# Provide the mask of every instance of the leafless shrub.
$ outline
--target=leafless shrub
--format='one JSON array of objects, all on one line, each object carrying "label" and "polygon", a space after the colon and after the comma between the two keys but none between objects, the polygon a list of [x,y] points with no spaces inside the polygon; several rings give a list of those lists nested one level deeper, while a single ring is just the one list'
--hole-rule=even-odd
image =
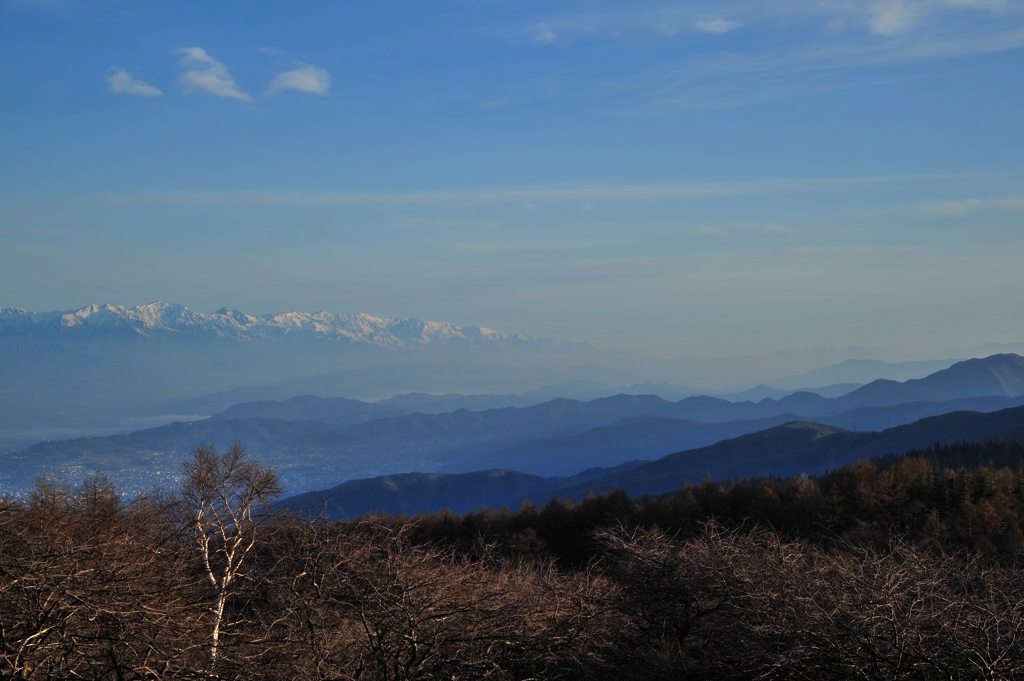
[{"label": "leafless shrub", "polygon": [[600,604],[607,583],[590,574],[561,577],[551,565],[473,560],[445,549],[411,546],[405,531],[371,519],[346,528],[311,522],[300,528],[301,549],[294,552],[295,566],[281,573],[292,575],[286,589],[278,589],[278,596],[286,601],[277,608],[290,613],[283,624],[289,630],[286,636],[302,649],[292,662],[294,676],[312,679],[435,679],[580,678],[589,667],[596,650],[593,637],[603,626],[608,631],[608,613]]},{"label": "leafless shrub", "polygon": [[[633,617],[638,634],[646,632],[658,654],[640,661],[665,673],[688,673],[710,678],[921,679],[1016,679],[1024,675],[1024,655],[1020,654],[1024,625],[1024,607],[1016,597],[1024,586],[1020,570],[991,566],[962,555],[943,555],[929,549],[898,542],[882,553],[855,547],[829,551],[802,541],[784,541],[768,529],[741,533],[710,524],[702,535],[680,544],[656,531],[640,531],[633,535],[606,533],[603,539],[618,559],[616,571],[624,581],[625,612]],[[659,605],[658,593],[672,596]]]},{"label": "leafless shrub", "polygon": [[180,579],[182,565],[170,535],[161,530],[159,517],[166,510],[155,504],[124,505],[105,480],[89,479],[77,493],[50,483],[40,483],[27,505],[8,504],[0,510],[0,677],[28,679],[61,678],[134,678],[159,675],[177,666],[174,650],[182,648],[189,624]]}]

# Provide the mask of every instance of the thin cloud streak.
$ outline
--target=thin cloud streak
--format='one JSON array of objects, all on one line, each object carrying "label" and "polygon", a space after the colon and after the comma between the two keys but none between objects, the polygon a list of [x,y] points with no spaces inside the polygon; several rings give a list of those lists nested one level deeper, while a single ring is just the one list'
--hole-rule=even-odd
[{"label": "thin cloud streak", "polygon": [[[602,12],[569,12],[547,17],[538,23],[568,45],[581,40],[612,40],[647,44],[652,35],[671,40],[683,32],[725,34],[742,27],[744,33],[756,38],[782,33],[786,39],[774,49],[759,48],[760,40],[741,45],[723,38],[707,45],[713,50],[682,59],[650,64],[623,78],[620,71],[567,80],[560,87],[564,97],[603,98],[610,92],[635,95],[639,112],[658,113],[737,107],[814,92],[827,92],[854,86],[863,75],[855,70],[991,54],[1024,48],[1024,5],[1000,0],[824,0],[814,3],[790,0],[757,4],[744,0],[724,0],[718,3],[648,4],[646,9],[612,9]],[[882,77],[899,77],[889,72]]]},{"label": "thin cloud streak", "polygon": [[539,24],[573,39],[588,38],[605,40],[611,38],[627,39],[653,33],[674,35],[681,29],[702,32],[721,30],[739,25],[775,30],[801,25],[812,32],[826,29],[834,34],[855,29],[863,35],[891,36],[927,26],[946,26],[960,31],[967,22],[989,19],[1000,21],[1024,10],[1019,4],[998,0],[822,0],[813,3],[802,0],[776,0],[769,3],[744,0],[720,0],[713,2],[699,1],[688,3],[647,2],[630,5],[605,3],[605,11],[595,10],[602,3],[587,3],[587,11],[566,11],[538,18]]},{"label": "thin cloud streak", "polygon": [[929,179],[921,176],[879,176],[869,177],[809,178],[619,186],[550,188],[529,188],[404,192],[318,192],[242,190],[236,191],[150,192],[109,195],[97,198],[103,203],[120,204],[155,204],[320,207],[338,205],[464,202],[500,202],[694,199],[842,190],[868,185]]},{"label": "thin cloud streak", "polygon": [[[896,38],[868,45],[852,43],[815,45],[792,51],[751,55],[720,53],[697,58],[668,71],[660,77],[664,84],[648,91],[649,106],[657,111],[671,111],[720,108],[743,105],[787,96],[795,89],[821,88],[832,89],[843,85],[832,78],[818,84],[807,79],[808,74],[910,63],[930,60],[986,54],[1024,48],[1024,27],[1002,32],[959,39],[953,38],[909,42]],[[795,75],[806,76],[794,85],[788,78]],[[647,81],[660,79],[656,76]]]},{"label": "thin cloud streak", "polygon": [[1009,212],[1024,212],[1024,196],[1016,195],[1006,196],[988,199],[970,199],[962,201],[946,201],[924,205],[920,208],[920,212],[927,215],[944,216],[963,216],[981,210]]}]

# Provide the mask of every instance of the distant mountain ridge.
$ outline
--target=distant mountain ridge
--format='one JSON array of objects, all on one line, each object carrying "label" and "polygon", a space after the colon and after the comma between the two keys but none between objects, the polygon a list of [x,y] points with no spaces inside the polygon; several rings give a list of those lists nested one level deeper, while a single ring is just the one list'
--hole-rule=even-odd
[{"label": "distant mountain ridge", "polygon": [[838,363],[822,367],[802,374],[785,376],[767,381],[775,389],[796,390],[811,386],[851,383],[865,383],[882,378],[890,380],[901,381],[920,378],[949,367],[960,360],[953,359],[895,362],[851,358]]},{"label": "distant mountain ridge", "polygon": [[169,472],[191,446],[206,440],[225,446],[237,438],[257,456],[281,466],[282,477],[291,489],[310,489],[333,481],[414,470],[459,472],[503,467],[540,475],[566,475],[594,466],[607,466],[695,447],[787,421],[808,420],[845,428],[877,430],[956,410],[992,411],[1024,403],[1024,357],[1006,354],[962,362],[928,377],[903,383],[877,381],[833,400],[802,391],[776,400],[733,402],[709,396],[688,397],[674,403],[652,395],[620,395],[584,402],[562,398],[536,405],[470,411],[464,408],[442,414],[406,413],[392,405],[344,399],[303,396],[281,402],[266,400],[236,405],[208,420],[173,424],[126,435],[46,442],[0,458],[0,485],[22,485],[50,467],[77,471],[102,469],[125,475],[141,464]]},{"label": "distant mountain ridge", "polygon": [[409,412],[418,412],[438,414],[464,409],[476,411],[508,407],[527,407],[547,401],[523,395],[499,394],[468,394],[450,393],[439,395],[413,392],[396,395],[374,402],[378,405],[386,406]]},{"label": "distant mountain ridge", "polygon": [[387,347],[415,347],[433,343],[554,344],[558,342],[519,335],[503,334],[485,327],[461,326],[446,322],[426,321],[413,318],[382,318],[363,313],[348,314],[289,312],[256,316],[225,307],[209,315],[197,312],[185,306],[159,301],[134,307],[93,304],[73,311],[28,312],[20,308],[0,308],[0,338],[48,337],[73,338],[115,337],[228,338],[240,340],[277,340],[298,338]]},{"label": "distant mountain ridge", "polygon": [[[484,412],[457,411],[441,415],[415,414],[373,420],[375,405],[318,399],[244,404],[233,414],[189,423],[180,422],[127,434],[42,442],[22,451],[0,456],[0,488],[27,490],[36,476],[57,470],[74,478],[99,469],[128,489],[137,491],[177,473],[178,464],[195,444],[205,441],[225,446],[237,439],[261,460],[277,465],[287,488],[295,492],[327,486],[332,482],[413,470],[459,473],[496,468],[512,469],[528,474],[565,476],[597,466],[607,467],[638,459],[650,459],[808,417],[791,412],[766,418],[710,423],[652,413],[660,410],[672,411],[679,405],[651,397],[624,396],[585,403],[561,399],[530,409],[509,408]],[[1024,398],[983,397],[940,403],[921,403],[873,408],[818,420],[837,427],[901,425],[922,417],[963,409],[992,411],[1022,404]],[[265,418],[270,415],[301,417],[317,413],[324,421]]]},{"label": "distant mountain ridge", "polygon": [[927,400],[938,401],[970,397],[992,396],[1015,397],[1024,394],[1024,357],[1014,354],[997,354],[985,358],[965,360],[920,379],[911,379],[901,383],[882,379],[876,380],[837,399],[860,402],[862,406],[885,406],[902,403]]}]

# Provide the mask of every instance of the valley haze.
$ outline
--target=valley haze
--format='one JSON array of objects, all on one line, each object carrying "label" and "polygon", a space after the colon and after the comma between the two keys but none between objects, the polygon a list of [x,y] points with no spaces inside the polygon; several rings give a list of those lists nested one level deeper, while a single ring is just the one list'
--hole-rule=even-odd
[{"label": "valley haze", "polygon": [[[515,394],[447,394],[407,393],[374,402],[309,394],[288,397],[280,392],[319,383],[315,377],[267,388],[241,388],[184,401],[180,405],[223,408],[217,413],[127,434],[44,441],[0,457],[0,483],[22,494],[37,476],[53,472],[72,481],[100,470],[127,491],[140,491],[157,482],[174,483],[179,463],[197,443],[240,442],[257,458],[277,466],[282,481],[293,494],[352,479],[409,472],[454,473],[498,469],[559,480],[521,488],[535,494],[586,486],[626,472],[646,461],[685,450],[697,449],[797,422],[814,421],[813,428],[879,432],[950,413],[1007,412],[997,428],[955,426],[940,438],[936,427],[920,426],[913,441],[897,440],[904,446],[926,446],[932,436],[948,442],[961,437],[1010,437],[1024,401],[1024,358],[1013,353],[961,361],[921,378],[896,381],[880,377],[865,384],[834,384],[815,390],[789,391],[764,386],[732,395],[708,396],[669,384],[642,383],[606,396],[554,397],[542,389]],[[210,319],[173,306],[157,306],[141,312],[112,308],[97,330],[82,330],[78,315],[36,315],[42,323],[13,325],[19,342],[30,348],[57,339],[87,338],[89,353],[104,347],[122,361],[126,353],[159,341],[161,334],[201,338],[210,332],[197,323]],[[343,335],[322,315],[310,332],[315,345],[343,343],[345,350],[360,343],[378,352],[421,351],[435,340],[422,329],[446,328],[440,343],[497,343],[500,349],[536,344],[546,354],[529,356],[535,362],[563,349],[559,343],[519,339],[510,346],[500,334],[468,334],[457,327],[380,319],[372,331],[413,328],[415,335],[392,335],[375,347],[366,331],[356,342],[350,326]],[[810,373],[820,377],[852,369],[922,371],[932,363],[905,365],[870,362],[845,362]],[[283,316],[262,319],[217,314],[235,336],[227,338],[233,355],[241,354],[238,327],[261,327]],[[850,461],[833,453],[824,460],[796,459],[806,472],[823,471]],[[732,474],[772,473],[772,467],[750,468],[759,455],[755,448],[734,463]],[[580,379],[546,388],[550,391],[600,391],[600,383]],[[257,354],[290,339],[287,331],[257,336]],[[418,363],[368,370],[371,376],[417,374]],[[320,379],[319,386],[338,386],[365,374],[340,372]],[[431,380],[464,365],[441,362],[417,378]],[[679,483],[668,478],[647,490],[633,489],[633,493],[664,491]],[[850,450],[867,456],[892,453],[881,445],[874,450]],[[153,310],[171,312],[168,332]],[[644,388],[685,394],[663,398]],[[11,315],[22,322],[33,317],[21,312]],[[496,502],[512,493],[494,491]],[[44,360],[34,371],[53,367]],[[121,403],[110,402],[106,408],[115,411]],[[778,468],[777,474],[802,471]],[[358,360],[374,361],[372,353]],[[184,368],[171,366],[168,375]]]},{"label": "valley haze", "polygon": [[[257,316],[226,308],[207,315],[178,304],[158,302],[134,307],[94,304],[70,311],[30,312],[17,307],[0,309],[0,451],[18,449],[39,440],[122,432],[182,419],[207,417],[240,402],[313,394],[325,397],[401,400],[410,410],[443,411],[463,406],[525,406],[556,397],[591,399],[623,392],[657,394],[669,400],[704,393],[747,399],[782,396],[796,389],[815,388],[833,397],[877,378],[906,380],[952,364],[955,359],[901,362],[846,357],[851,354],[872,355],[872,351],[825,349],[738,358],[661,358],[600,348],[584,342],[541,339],[479,327],[409,318],[389,319],[363,314],[289,312]],[[455,395],[446,408],[427,403],[412,394]],[[709,370],[719,372],[716,385],[701,384]],[[774,387],[762,383],[776,378]]]}]

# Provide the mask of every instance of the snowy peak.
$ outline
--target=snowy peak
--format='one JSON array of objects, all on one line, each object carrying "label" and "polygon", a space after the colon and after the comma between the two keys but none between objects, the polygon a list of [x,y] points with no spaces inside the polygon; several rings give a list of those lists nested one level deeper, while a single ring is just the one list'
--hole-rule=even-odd
[{"label": "snowy peak", "polygon": [[322,340],[350,344],[369,344],[384,347],[418,347],[442,343],[461,343],[514,344],[533,343],[550,344],[554,342],[517,335],[506,335],[485,327],[462,327],[449,323],[406,318],[387,319],[362,313],[350,314],[291,312],[255,316],[224,307],[208,316],[180,305],[159,302],[133,307],[92,304],[77,310],[61,312],[31,313],[19,308],[0,308],[0,337],[56,335],[67,338],[106,336],[156,338],[229,338],[244,341],[294,339]]}]

